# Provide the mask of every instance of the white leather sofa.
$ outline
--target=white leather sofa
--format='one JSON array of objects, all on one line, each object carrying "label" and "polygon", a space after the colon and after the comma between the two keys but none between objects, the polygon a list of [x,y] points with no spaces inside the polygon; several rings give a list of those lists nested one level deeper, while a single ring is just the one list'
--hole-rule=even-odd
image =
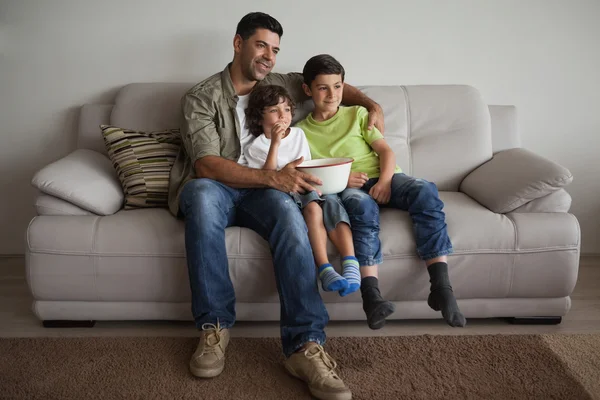
[{"label": "white leather sofa", "polygon": [[[573,180],[569,170],[520,147],[514,106],[488,106],[475,88],[460,85],[428,86],[368,86],[360,88],[383,106],[387,139],[396,154],[397,163],[409,174],[436,182],[444,202],[449,232],[455,252],[449,259],[451,280],[461,309],[467,318],[514,317],[551,317],[545,321],[556,323],[570,310],[570,296],[577,280],[580,248],[580,230],[576,218],[568,212],[572,200],[563,187]],[[36,202],[37,215],[27,229],[26,267],[34,314],[51,327],[58,321],[131,320],[192,320],[188,276],[185,257],[183,224],[163,208],[122,210],[123,192],[106,152],[99,125],[104,124],[145,131],[179,127],[180,97],[193,83],[144,83],[125,86],[117,94],[113,104],[87,104],[80,109],[77,150],[37,172],[32,183],[41,190]],[[380,284],[383,295],[397,306],[391,319],[417,319],[442,318],[425,304],[429,290],[428,273],[416,255],[409,214],[396,210],[381,211],[381,238],[385,261],[380,268]],[[280,311],[269,250],[265,241],[249,229],[229,227],[226,234],[230,273],[236,290],[238,320],[279,320]],[[359,292],[342,299],[337,293],[322,293],[332,320],[364,320]],[[300,106],[296,120],[306,115],[312,104]],[[329,247],[333,260],[339,266],[333,246]]]}]

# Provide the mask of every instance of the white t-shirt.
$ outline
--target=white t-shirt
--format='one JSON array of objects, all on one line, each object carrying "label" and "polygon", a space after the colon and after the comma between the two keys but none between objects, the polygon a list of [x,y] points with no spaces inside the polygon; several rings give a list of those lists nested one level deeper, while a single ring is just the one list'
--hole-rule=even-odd
[{"label": "white t-shirt", "polygon": [[236,111],[240,125],[240,139],[241,149],[240,156],[237,162],[241,165],[247,166],[248,165],[244,150],[247,146],[251,144],[255,137],[251,134],[245,125],[246,120],[245,111],[248,105],[250,94],[242,96],[238,94],[238,100],[236,108]]},{"label": "white t-shirt", "polygon": [[[290,134],[282,139],[278,150],[277,165],[277,169],[279,170],[289,163],[304,155],[304,162],[311,159],[310,149],[303,130],[298,127],[291,127]],[[262,168],[266,160],[269,150],[271,142],[264,134],[262,134],[247,146],[245,153],[246,159],[250,168]]]}]

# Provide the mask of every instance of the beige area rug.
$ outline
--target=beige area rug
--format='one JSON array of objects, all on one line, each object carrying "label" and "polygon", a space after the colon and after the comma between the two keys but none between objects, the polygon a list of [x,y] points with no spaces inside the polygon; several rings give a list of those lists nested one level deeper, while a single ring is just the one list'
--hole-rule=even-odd
[{"label": "beige area rug", "polygon": [[[600,335],[523,335],[427,336],[330,338],[326,348],[339,364],[339,373],[351,388],[355,399],[578,399],[600,399]],[[187,371],[187,363],[197,344],[197,338],[154,338],[16,338],[0,339],[0,399],[229,399],[311,399],[310,394],[303,383],[287,375],[282,365],[283,360],[278,339],[233,338],[228,349],[226,366],[222,376],[209,380],[196,379]]]}]

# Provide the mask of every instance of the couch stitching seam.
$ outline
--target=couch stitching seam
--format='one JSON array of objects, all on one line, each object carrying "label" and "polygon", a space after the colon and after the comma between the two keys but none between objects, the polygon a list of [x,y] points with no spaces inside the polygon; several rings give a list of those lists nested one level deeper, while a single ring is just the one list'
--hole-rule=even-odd
[{"label": "couch stitching seam", "polygon": [[[521,249],[518,251],[507,249],[484,249],[462,250],[454,250],[453,254],[447,255],[450,257],[459,255],[480,254],[528,254],[570,250],[577,250],[577,244],[562,246],[554,246],[542,248],[526,249]],[[70,255],[77,256],[86,255],[90,256],[113,257],[137,257],[168,258],[170,257],[185,258],[185,254],[181,253],[163,254],[139,253],[134,254],[130,253],[91,253],[71,251],[55,251],[46,249],[44,250],[39,250],[29,251],[32,254]],[[237,259],[271,259],[271,255],[250,255],[228,254],[228,258]],[[385,259],[418,258],[417,254],[407,254],[403,255],[400,254],[384,256]]]}]

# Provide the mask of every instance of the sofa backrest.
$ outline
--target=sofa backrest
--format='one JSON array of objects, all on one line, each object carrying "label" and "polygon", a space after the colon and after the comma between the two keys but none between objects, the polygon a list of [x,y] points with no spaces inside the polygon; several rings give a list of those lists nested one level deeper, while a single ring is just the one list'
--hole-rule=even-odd
[{"label": "sofa backrest", "polygon": [[[435,182],[441,190],[456,191],[464,177],[475,168],[490,159],[494,152],[520,146],[516,126],[516,115],[514,106],[487,106],[477,89],[464,85],[416,85],[412,86],[364,86],[358,87],[382,106],[385,117],[385,136],[396,155],[396,160],[405,173]],[[152,131],[179,127],[181,114],[180,101],[185,92],[195,84],[192,83],[136,83],[125,86],[118,92],[113,105],[84,105],[80,113],[78,147],[92,149],[106,154],[99,127],[100,124],[109,124],[123,128],[145,131]],[[299,105],[294,121],[300,120],[312,110],[312,100]],[[492,147],[492,133],[494,138],[494,147]]]}]

